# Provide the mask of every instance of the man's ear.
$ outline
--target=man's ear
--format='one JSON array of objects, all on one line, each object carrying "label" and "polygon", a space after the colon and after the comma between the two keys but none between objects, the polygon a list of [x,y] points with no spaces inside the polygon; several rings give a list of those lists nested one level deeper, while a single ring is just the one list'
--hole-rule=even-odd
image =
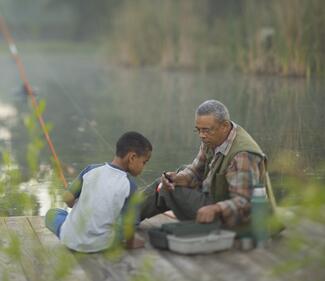
[{"label": "man's ear", "polygon": [[229,130],[227,129],[231,128],[231,122],[227,120],[228,121],[224,121],[224,123],[222,125],[224,129],[225,130]]}]

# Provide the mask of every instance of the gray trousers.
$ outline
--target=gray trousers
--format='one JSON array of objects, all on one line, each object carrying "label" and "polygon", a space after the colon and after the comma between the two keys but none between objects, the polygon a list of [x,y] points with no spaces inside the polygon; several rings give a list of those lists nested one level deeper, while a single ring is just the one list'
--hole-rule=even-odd
[{"label": "gray trousers", "polygon": [[175,187],[176,190],[170,191],[163,189],[156,193],[156,189],[160,182],[160,177],[151,184],[145,188],[144,193],[144,202],[142,203],[140,216],[141,220],[151,217],[169,210],[172,210],[176,216],[180,220],[195,220],[198,209],[206,205],[213,204],[214,202],[213,198],[207,193],[204,193],[199,190],[189,188],[185,187]]}]

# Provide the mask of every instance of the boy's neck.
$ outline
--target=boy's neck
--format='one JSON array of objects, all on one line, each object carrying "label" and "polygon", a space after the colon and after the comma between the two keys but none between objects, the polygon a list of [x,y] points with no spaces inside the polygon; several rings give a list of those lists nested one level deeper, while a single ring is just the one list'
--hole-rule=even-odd
[{"label": "boy's neck", "polygon": [[125,160],[125,159],[115,156],[111,163],[112,164],[116,166],[124,171],[127,171],[127,164]]}]

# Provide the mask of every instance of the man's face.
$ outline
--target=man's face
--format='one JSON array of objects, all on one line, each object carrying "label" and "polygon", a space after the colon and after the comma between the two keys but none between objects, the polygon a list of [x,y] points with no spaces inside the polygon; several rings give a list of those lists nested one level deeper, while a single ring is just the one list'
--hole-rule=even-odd
[{"label": "man's face", "polygon": [[203,143],[212,148],[214,148],[222,144],[228,135],[227,122],[222,123],[217,120],[216,119],[213,115],[200,115],[202,116],[197,115],[195,121],[195,129],[199,135],[200,138]]}]

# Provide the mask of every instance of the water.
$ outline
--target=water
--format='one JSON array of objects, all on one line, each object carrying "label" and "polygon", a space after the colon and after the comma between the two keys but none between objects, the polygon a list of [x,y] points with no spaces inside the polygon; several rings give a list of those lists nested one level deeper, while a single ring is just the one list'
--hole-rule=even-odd
[{"label": "water", "polygon": [[[152,158],[138,181],[139,185],[143,186],[161,174],[162,170],[173,170],[182,164],[191,162],[198,150],[199,140],[194,131],[194,111],[201,102],[207,99],[218,99],[228,106],[232,119],[250,132],[268,155],[271,173],[279,197],[281,193],[281,179],[294,170],[314,179],[324,179],[325,137],[323,126],[325,120],[324,109],[325,101],[324,97],[325,81],[318,79],[305,80],[296,78],[254,77],[239,74],[215,72],[208,73],[186,72],[167,72],[152,68],[134,69],[110,66],[100,57],[79,54],[59,55],[27,55],[23,57],[29,79],[35,90],[38,98],[46,100],[45,120],[54,125],[51,135],[58,154],[62,162],[70,168],[71,173],[67,175],[69,181],[88,164],[110,161],[114,154],[115,142],[122,133],[129,130],[140,131],[150,139],[154,148]],[[22,170],[27,170],[25,158],[26,146],[28,142],[27,134],[23,124],[23,117],[30,113],[26,97],[22,94],[16,67],[7,54],[0,55],[0,148],[11,147],[12,152],[22,165]],[[41,163],[49,164],[49,152],[46,148],[41,155]],[[43,195],[41,204],[49,204],[48,199]]]}]

